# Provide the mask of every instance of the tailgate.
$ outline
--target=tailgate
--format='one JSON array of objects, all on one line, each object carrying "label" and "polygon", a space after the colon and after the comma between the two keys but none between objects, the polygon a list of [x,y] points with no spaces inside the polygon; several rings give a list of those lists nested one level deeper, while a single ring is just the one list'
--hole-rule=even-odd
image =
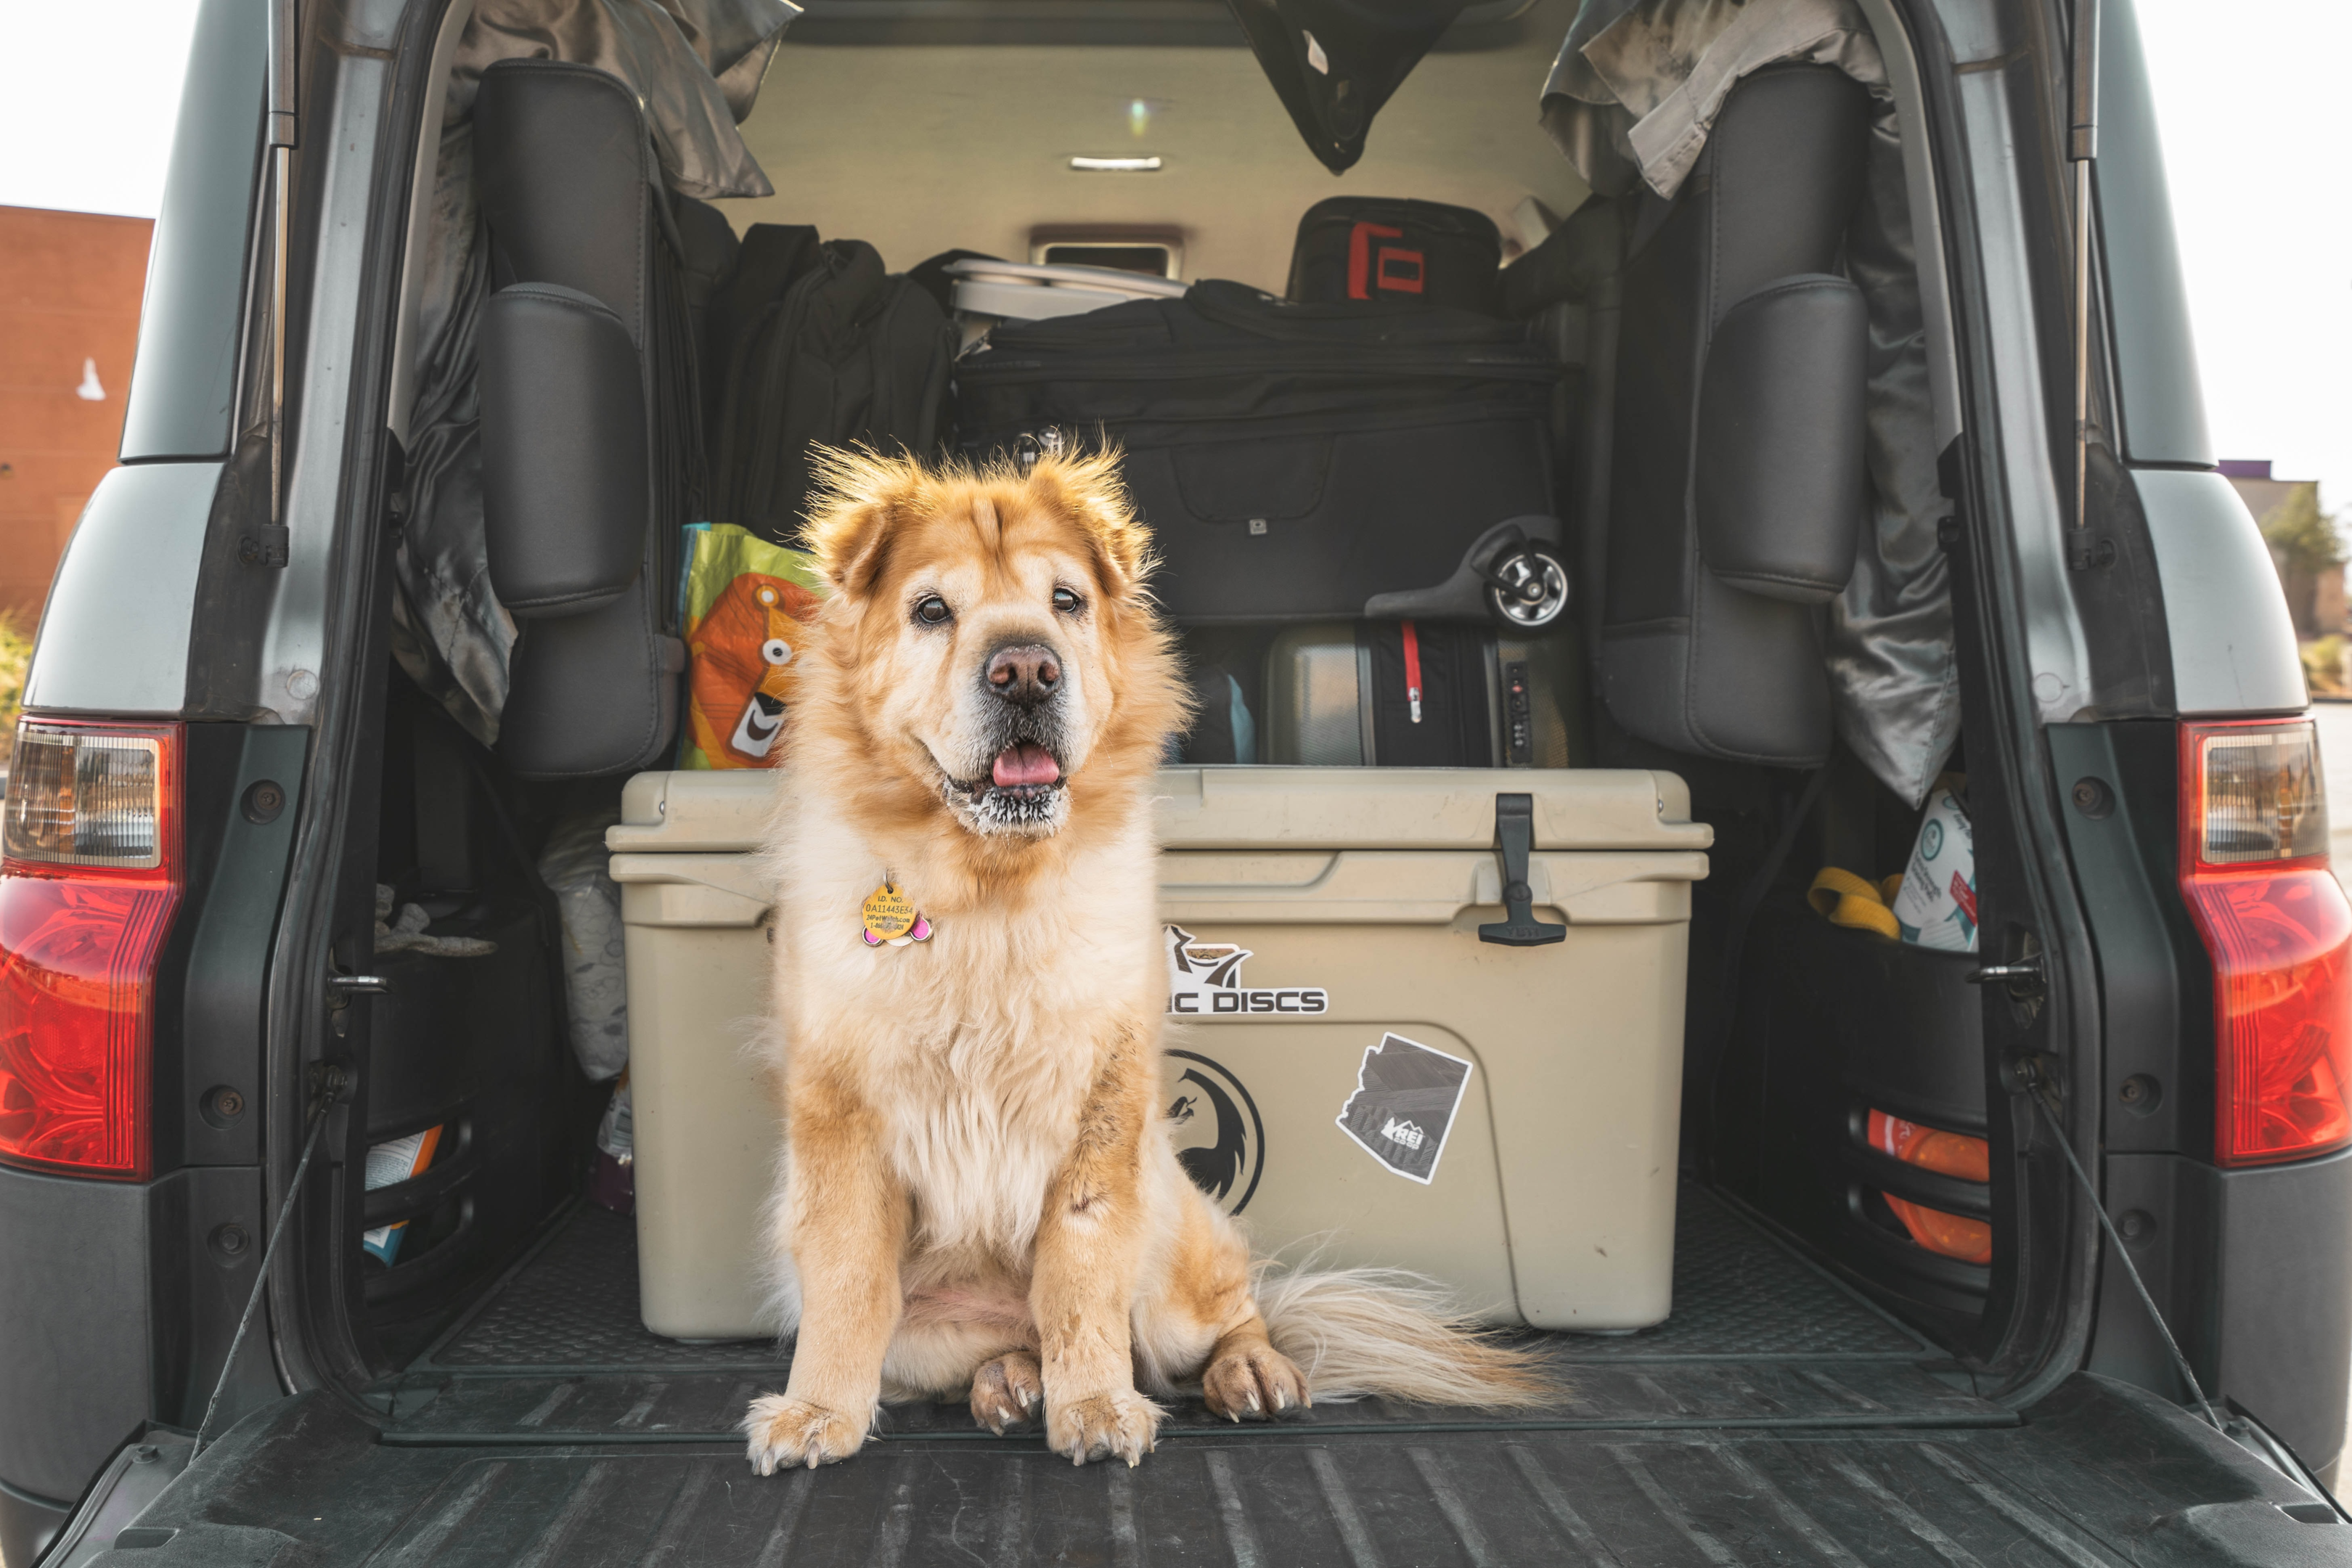
[{"label": "tailgate", "polygon": [[1274,1428],[1231,1426],[1184,1402],[1142,1467],[1069,1466],[1031,1436],[991,1436],[955,1406],[894,1407],[865,1454],[827,1469],[754,1478],[731,1429],[752,1393],[782,1386],[786,1363],[765,1342],[696,1345],[654,1338],[635,1320],[634,1230],[601,1209],[572,1210],[477,1310],[363,1405],[316,1391],[248,1417],[129,1523],[121,1552],[71,1539],[58,1561],[166,1568],[175,1563],[1000,1564],[1467,1565],[1574,1563],[1667,1568],[1794,1563],[1884,1565],[2352,1563],[2352,1531],[2294,1485],[2170,1406],[2126,1386],[2083,1374],[2022,1414],[1976,1396],[1954,1364],[1717,1198],[1687,1187],[1678,1205],[1675,1316],[1638,1335],[1543,1337],[1570,1378],[1570,1396],[1556,1410],[1517,1419],[1383,1405],[1321,1405]]}]

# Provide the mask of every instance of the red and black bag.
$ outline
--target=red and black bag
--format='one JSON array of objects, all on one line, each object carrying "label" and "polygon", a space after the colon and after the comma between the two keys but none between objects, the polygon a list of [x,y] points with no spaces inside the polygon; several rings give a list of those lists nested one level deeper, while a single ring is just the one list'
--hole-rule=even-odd
[{"label": "red and black bag", "polygon": [[1286,293],[1295,301],[1317,304],[1364,300],[1499,315],[1501,247],[1497,226],[1485,215],[1473,209],[1413,200],[1343,196],[1318,202],[1304,215],[1297,232]]}]

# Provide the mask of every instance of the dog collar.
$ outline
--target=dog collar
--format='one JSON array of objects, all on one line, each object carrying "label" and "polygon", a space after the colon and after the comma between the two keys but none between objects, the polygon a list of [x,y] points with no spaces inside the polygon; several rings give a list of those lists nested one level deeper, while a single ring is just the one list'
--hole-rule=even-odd
[{"label": "dog collar", "polygon": [[862,908],[862,939],[867,946],[884,945],[903,946],[929,940],[933,928],[890,878],[886,881],[865,900]]}]

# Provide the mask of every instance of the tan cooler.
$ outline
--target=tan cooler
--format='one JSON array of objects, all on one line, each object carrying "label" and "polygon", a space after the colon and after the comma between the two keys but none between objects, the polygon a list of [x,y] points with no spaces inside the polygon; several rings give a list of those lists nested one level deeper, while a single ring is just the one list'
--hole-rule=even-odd
[{"label": "tan cooler", "polygon": [[[1444,1279],[1494,1321],[1566,1330],[1623,1331],[1659,1322],[1669,1311],[1689,885],[1706,875],[1710,828],[1689,821],[1687,789],[1675,775],[1640,771],[1210,767],[1161,773],[1161,887],[1170,997],[1164,1099],[1188,1172],[1248,1227],[1260,1251],[1416,1268]],[[777,1125],[749,1044],[764,1005],[766,892],[750,866],[771,783],[760,773],[669,773],[635,777],[608,838],[626,924],[642,1315],[654,1332],[692,1340],[763,1335],[755,1281],[758,1216],[774,1160]],[[1527,901],[1505,908],[1505,864],[1523,866]]]}]

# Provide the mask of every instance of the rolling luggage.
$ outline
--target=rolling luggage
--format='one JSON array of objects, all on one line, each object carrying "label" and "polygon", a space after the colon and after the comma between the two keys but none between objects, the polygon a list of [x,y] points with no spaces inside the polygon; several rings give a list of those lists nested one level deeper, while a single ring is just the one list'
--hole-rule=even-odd
[{"label": "rolling luggage", "polygon": [[1578,700],[1585,678],[1580,645],[1567,630],[1538,637],[1517,637],[1470,624],[1413,621],[1310,624],[1286,628],[1274,637],[1265,655],[1261,713],[1251,715],[1257,742],[1255,759],[1223,758],[1187,750],[1186,761],[1257,760],[1275,764],[1403,767],[1570,767],[1588,760]]},{"label": "rolling luggage", "polygon": [[929,454],[940,443],[956,331],[932,296],[905,275],[888,275],[875,247],[858,240],[821,241],[814,227],[756,224],[744,237],[733,277],[714,307],[710,335],[724,364],[710,426],[711,521],[736,522],[778,543],[792,543],[801,526],[809,487],[808,448],[812,443],[857,444]]},{"label": "rolling luggage", "polygon": [[974,455],[1110,440],[1125,451],[1124,477],[1164,563],[1154,586],[1164,611],[1180,623],[1275,623],[1318,618],[1487,619],[1497,579],[1531,584],[1524,628],[1550,625],[1566,605],[1548,423],[1559,364],[1517,324],[1450,309],[1402,311],[1287,302],[1234,282],[1203,281],[1179,299],[1147,300],[1048,321],[1004,324],[957,365],[959,440]]}]

